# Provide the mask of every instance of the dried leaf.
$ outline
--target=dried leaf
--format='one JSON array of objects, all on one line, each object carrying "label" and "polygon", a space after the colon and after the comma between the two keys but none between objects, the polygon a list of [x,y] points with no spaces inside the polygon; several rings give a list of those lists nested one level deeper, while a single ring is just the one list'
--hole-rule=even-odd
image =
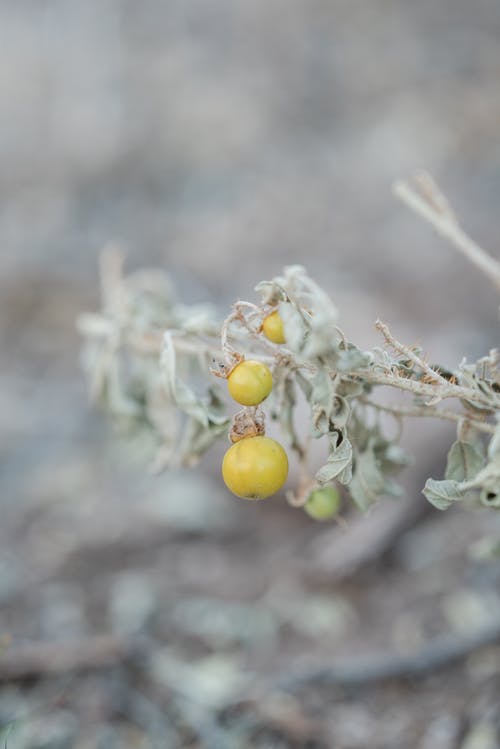
[{"label": "dried leaf", "polygon": [[274,306],[287,297],[282,287],[276,281],[263,281],[259,283],[254,287],[257,292],[261,293],[262,305],[270,305]]}]

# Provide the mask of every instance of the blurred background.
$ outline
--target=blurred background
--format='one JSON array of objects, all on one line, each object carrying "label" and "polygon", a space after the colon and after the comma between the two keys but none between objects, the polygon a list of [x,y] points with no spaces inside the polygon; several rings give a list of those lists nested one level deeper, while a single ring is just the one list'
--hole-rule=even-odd
[{"label": "blurred background", "polygon": [[[471,235],[497,255],[500,184],[500,5],[494,0],[391,0],[159,1],[3,0],[0,4],[0,636],[5,657],[32,642],[11,672],[0,659],[0,723],[9,749],[97,749],[202,747],[206,749],[364,748],[489,749],[500,746],[500,648],[491,646],[421,680],[323,686],[307,684],[291,695],[275,682],[315,666],[381,653],[390,658],[418,652],[442,633],[467,636],[500,615],[499,564],[470,559],[470,546],[499,526],[494,514],[456,509],[444,515],[427,507],[420,491],[426,476],[441,477],[452,428],[438,424],[408,424],[404,439],[419,458],[405,474],[406,500],[385,500],[366,519],[346,511],[346,527],[318,525],[279,498],[257,505],[235,501],[221,485],[217,448],[198,469],[152,478],[137,446],[115,436],[108,421],[90,409],[80,368],[76,316],[99,305],[98,256],[110,239],[125,246],[128,269],[157,265],[170,273],[184,302],[213,302],[222,316],[237,297],[252,299],[254,284],[296,261],[306,265],[337,303],[345,333],[363,347],[379,345],[372,321],[381,316],[400,340],[422,342],[429,357],[449,366],[481,355],[498,342],[498,300],[487,281],[390,196],[391,181],[424,166],[436,176]],[[147,643],[147,656],[127,652],[138,637]],[[66,661],[54,676],[55,652]]]}]

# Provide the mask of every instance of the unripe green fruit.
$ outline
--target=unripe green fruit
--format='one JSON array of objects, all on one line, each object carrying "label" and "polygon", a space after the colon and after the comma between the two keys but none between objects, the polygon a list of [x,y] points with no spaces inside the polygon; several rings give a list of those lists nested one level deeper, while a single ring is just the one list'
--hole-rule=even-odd
[{"label": "unripe green fruit", "polygon": [[304,505],[304,509],[307,514],[314,519],[321,521],[330,519],[337,515],[340,508],[341,500],[340,494],[338,490],[332,487],[324,487],[312,491]]}]

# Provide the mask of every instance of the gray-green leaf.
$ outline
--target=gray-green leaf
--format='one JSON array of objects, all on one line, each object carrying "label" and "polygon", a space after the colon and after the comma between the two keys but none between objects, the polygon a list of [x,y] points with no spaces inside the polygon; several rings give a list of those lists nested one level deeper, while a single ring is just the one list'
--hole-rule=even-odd
[{"label": "gray-green leaf", "polygon": [[453,502],[462,500],[466,495],[461,488],[459,482],[454,480],[443,480],[439,481],[432,479],[428,479],[422,492],[428,501],[440,510],[446,510]]},{"label": "gray-green leaf", "polygon": [[316,480],[321,484],[327,483],[340,474],[352,463],[352,445],[348,439],[344,438],[340,445],[331,451],[329,455],[326,464],[316,472]]},{"label": "gray-green leaf", "polygon": [[205,425],[208,423],[208,418],[195,393],[182,381],[177,376],[177,371],[176,354],[172,332],[165,332],[164,336],[160,362],[163,378],[167,393],[174,403],[183,411]]},{"label": "gray-green leaf", "polygon": [[470,443],[458,440],[454,442],[448,454],[445,478],[451,480],[460,482],[474,478],[484,465],[484,459],[480,452]]},{"label": "gray-green leaf", "polygon": [[354,474],[352,479],[348,486],[350,494],[355,502],[361,510],[366,510],[370,505],[374,503],[383,491],[385,482],[373,450],[370,446],[365,452],[357,454],[355,463]]},{"label": "gray-green leaf", "polygon": [[311,398],[311,394],[313,389],[313,385],[312,385],[310,380],[305,377],[298,369],[295,373],[296,380],[306,399],[308,402]]},{"label": "gray-green leaf", "polygon": [[283,322],[284,329],[287,347],[291,349],[294,353],[299,354],[302,350],[307,331],[306,324],[303,317],[297,308],[292,303],[281,303],[279,306],[279,312]]},{"label": "gray-green leaf", "polygon": [[491,439],[488,448],[488,455],[491,460],[496,456],[500,456],[500,415],[499,417],[499,421],[494,434]]},{"label": "gray-green leaf", "polygon": [[345,349],[339,348],[337,351],[337,356],[336,369],[340,372],[347,372],[356,369],[365,367],[369,365],[373,358],[373,357],[370,353],[362,351],[351,343],[349,343]]},{"label": "gray-green leaf", "polygon": [[411,459],[405,451],[398,445],[394,443],[383,443],[382,448],[379,455],[378,455],[383,473],[388,474],[392,474],[397,473],[411,462]]}]

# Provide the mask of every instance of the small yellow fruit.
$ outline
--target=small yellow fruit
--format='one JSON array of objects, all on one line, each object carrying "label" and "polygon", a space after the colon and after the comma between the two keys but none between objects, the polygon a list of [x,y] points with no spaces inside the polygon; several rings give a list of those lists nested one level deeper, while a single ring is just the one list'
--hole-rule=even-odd
[{"label": "small yellow fruit", "polygon": [[264,364],[258,361],[250,360],[244,360],[233,369],[228,377],[228,385],[229,393],[235,401],[245,406],[255,406],[259,404],[268,396],[272,389],[272,375],[270,369]]},{"label": "small yellow fruit", "polygon": [[277,344],[282,344],[286,342],[283,321],[278,311],[276,309],[264,319],[262,326],[262,331],[267,339]]},{"label": "small yellow fruit", "polygon": [[322,487],[324,488],[314,490],[311,492],[304,506],[305,512],[311,517],[316,520],[327,520],[332,518],[339,512],[341,500],[338,490],[332,487]]},{"label": "small yellow fruit", "polygon": [[225,454],[222,465],[222,473],[224,481],[231,492],[242,498],[249,499],[264,499],[277,492],[285,483],[288,473],[288,460],[286,452],[278,442],[265,436],[247,437],[232,445]]}]

